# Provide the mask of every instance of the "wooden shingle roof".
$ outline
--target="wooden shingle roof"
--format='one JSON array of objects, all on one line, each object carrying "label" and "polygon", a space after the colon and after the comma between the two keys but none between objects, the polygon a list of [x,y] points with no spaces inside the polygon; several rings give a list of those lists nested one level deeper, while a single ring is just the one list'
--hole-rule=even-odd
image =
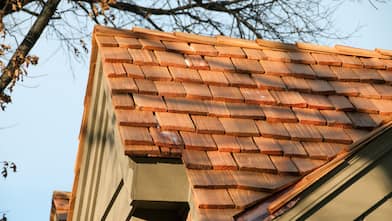
[{"label": "wooden shingle roof", "polygon": [[96,26],[93,37],[101,59],[104,76],[107,80],[125,153],[133,158],[168,158],[181,159],[186,168],[195,204],[202,220],[232,220],[233,216],[255,205],[266,205],[266,213],[274,212],[278,208],[270,208],[268,203],[279,199],[280,194],[305,177],[338,156],[343,156],[349,153],[355,142],[373,130],[391,120],[392,112],[392,51],[379,49],[373,51],[342,46],[328,47],[305,43],[289,44],[262,40],[250,41],[219,36],[211,37],[182,33],[167,33],[138,28],[131,30],[117,30]]}]

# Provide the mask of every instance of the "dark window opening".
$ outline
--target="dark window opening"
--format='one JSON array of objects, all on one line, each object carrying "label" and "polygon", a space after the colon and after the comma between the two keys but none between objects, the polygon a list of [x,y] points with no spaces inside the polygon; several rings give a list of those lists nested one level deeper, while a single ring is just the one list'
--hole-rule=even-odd
[{"label": "dark window opening", "polygon": [[186,221],[188,214],[189,210],[189,206],[187,202],[178,202],[156,201],[150,201],[136,200],[131,203],[133,207],[128,220],[132,217],[136,217],[142,219],[150,221]]}]

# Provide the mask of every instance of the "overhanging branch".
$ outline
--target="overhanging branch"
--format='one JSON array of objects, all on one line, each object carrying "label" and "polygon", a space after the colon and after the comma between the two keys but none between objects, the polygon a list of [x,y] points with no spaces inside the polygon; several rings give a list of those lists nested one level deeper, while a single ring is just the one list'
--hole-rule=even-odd
[{"label": "overhanging branch", "polygon": [[48,0],[44,7],[22,42],[18,47],[12,57],[3,71],[0,77],[0,102],[10,102],[9,96],[4,94],[5,89],[14,81],[17,76],[20,67],[24,62],[27,55],[39,39],[45,28],[54,14],[60,1],[61,0]]}]

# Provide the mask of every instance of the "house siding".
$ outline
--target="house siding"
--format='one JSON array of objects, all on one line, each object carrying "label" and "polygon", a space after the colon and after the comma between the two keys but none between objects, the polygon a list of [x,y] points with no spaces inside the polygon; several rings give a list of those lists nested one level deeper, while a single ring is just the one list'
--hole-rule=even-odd
[{"label": "house siding", "polygon": [[[106,220],[116,220],[123,216],[125,221],[131,209],[130,203],[131,199],[130,189],[132,188],[132,183],[133,169],[129,167],[130,161],[128,157],[123,154],[118,132],[115,126],[115,120],[113,111],[110,105],[110,94],[107,93],[107,87],[105,79],[102,73],[102,68],[100,62],[98,62],[96,68],[92,97],[90,101],[94,103],[89,114],[89,118],[84,146],[84,151],[81,165],[80,178],[76,198],[73,216],[73,221],[84,220],[102,220],[104,215]],[[131,185],[124,185],[119,194],[116,198],[113,197],[119,184],[122,180],[127,181]],[[119,200],[124,201],[121,206],[117,205]],[[115,219],[113,214],[117,214]],[[113,199],[116,201],[110,203]]]},{"label": "house siding", "polygon": [[[381,159],[374,168],[369,171],[360,178],[328,203],[321,208],[308,219],[309,221],[336,220],[354,220],[369,209],[377,202],[392,191],[392,152],[389,152],[389,154]],[[392,210],[384,210],[385,213],[378,212],[377,220],[381,221],[385,220],[386,221],[391,219],[392,215]],[[373,219],[364,219],[367,220],[375,220]]]},{"label": "house siding", "polygon": [[392,192],[392,145],[390,142],[392,139],[392,129],[389,127],[381,131],[380,134],[367,143],[365,142],[360,149],[354,156],[347,160],[338,168],[322,179],[303,193],[301,199],[298,204],[281,216],[276,220],[308,220],[312,221],[343,220],[358,220],[362,217],[366,220],[378,220],[380,221],[389,220],[392,215],[391,204],[390,199],[380,206],[376,206],[378,202],[387,196]]}]

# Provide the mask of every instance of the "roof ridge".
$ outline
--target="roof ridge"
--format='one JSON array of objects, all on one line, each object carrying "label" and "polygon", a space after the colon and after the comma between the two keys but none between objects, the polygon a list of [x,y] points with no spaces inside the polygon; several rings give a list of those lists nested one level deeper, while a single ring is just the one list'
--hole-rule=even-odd
[{"label": "roof ridge", "polygon": [[211,36],[194,34],[183,32],[167,32],[156,30],[135,26],[130,30],[124,29],[116,29],[104,26],[96,25],[93,33],[112,32],[122,35],[131,35],[137,37],[142,37],[146,35],[163,38],[166,40],[179,40],[188,41],[196,43],[215,45],[234,46],[256,49],[266,49],[264,48],[291,51],[305,51],[327,53],[365,57],[387,59],[392,59],[392,50],[377,48],[373,50],[366,49],[343,45],[338,44],[333,47],[306,42],[284,43],[279,41],[262,39],[251,40],[221,35]]},{"label": "roof ridge", "polygon": [[133,32],[145,34],[156,36],[163,37],[171,38],[175,39],[175,36],[170,32],[165,32],[157,30],[148,29],[136,26],[135,25],[132,29]]},{"label": "roof ridge", "polygon": [[381,54],[389,56],[392,56],[392,50],[383,49],[379,48],[375,48],[375,52],[376,51]]},{"label": "roof ridge", "polygon": [[378,53],[374,50],[365,49],[354,47],[342,45],[337,44],[337,45],[334,46],[335,49],[342,52],[353,53],[354,53],[366,56],[373,57],[379,56],[378,55]]}]

